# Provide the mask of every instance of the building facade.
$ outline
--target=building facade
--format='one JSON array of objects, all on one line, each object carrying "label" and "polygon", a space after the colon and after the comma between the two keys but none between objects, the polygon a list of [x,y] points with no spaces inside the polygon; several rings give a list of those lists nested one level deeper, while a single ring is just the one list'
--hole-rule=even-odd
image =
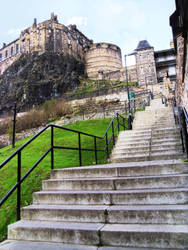
[{"label": "building facade", "polygon": [[105,43],[94,43],[96,44],[92,44],[86,48],[86,71],[89,78],[94,79],[98,79],[96,78],[102,79],[104,78],[103,74],[104,75],[112,73],[112,75],[111,79],[115,77],[115,79],[117,79],[116,72],[120,70],[122,67],[122,62],[121,49],[117,46],[113,44]]},{"label": "building facade", "polygon": [[188,113],[188,7],[187,0],[177,0],[175,1],[176,5],[176,9],[175,12],[171,15],[170,20],[170,26],[171,24],[173,34],[175,51],[176,55],[177,63],[177,71],[176,92],[175,90],[176,98],[176,102],[180,105],[185,107]]},{"label": "building facade", "polygon": [[85,49],[93,43],[92,40],[90,40],[82,33],[77,29],[76,25],[72,25],[66,26],[58,22],[57,16],[52,13],[51,15],[51,19],[37,24],[37,20],[35,18],[33,25],[21,32],[20,37],[14,41],[9,44],[4,44],[0,51],[0,74],[2,74],[14,61],[18,59],[21,54],[26,53],[31,53],[36,51],[40,53],[47,52],[45,51],[61,53],[65,55],[68,54],[73,56],[77,59],[84,62],[85,60]]},{"label": "building facade", "polygon": [[141,41],[140,41],[135,51],[136,63],[137,72],[138,84],[141,85],[145,84],[145,82],[149,80],[151,82],[154,84],[158,83],[157,82],[157,78],[155,61],[154,54],[154,48],[150,46],[150,44],[145,40]]},{"label": "building facade", "polygon": [[156,66],[157,78],[158,82],[162,82],[165,75],[168,75],[171,81],[175,81],[176,79],[176,61],[175,52],[174,48],[170,48],[172,49],[168,49],[159,51],[155,51],[155,54],[154,52]]}]

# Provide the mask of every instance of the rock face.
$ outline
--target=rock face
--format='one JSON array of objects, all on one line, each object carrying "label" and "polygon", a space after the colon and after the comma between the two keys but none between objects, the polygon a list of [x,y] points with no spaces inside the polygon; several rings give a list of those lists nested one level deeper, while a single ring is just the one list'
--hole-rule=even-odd
[{"label": "rock face", "polygon": [[66,91],[75,88],[80,84],[79,77],[84,75],[84,64],[78,61],[74,57],[67,55],[65,56],[61,54],[55,53],[46,52],[40,55],[36,52],[31,54],[24,54],[15,62],[8,68],[0,78],[0,112],[5,111],[9,111],[12,107],[14,102],[16,101],[20,110],[25,110],[29,108],[33,107],[33,105],[40,105],[45,101],[52,98],[56,98]]}]

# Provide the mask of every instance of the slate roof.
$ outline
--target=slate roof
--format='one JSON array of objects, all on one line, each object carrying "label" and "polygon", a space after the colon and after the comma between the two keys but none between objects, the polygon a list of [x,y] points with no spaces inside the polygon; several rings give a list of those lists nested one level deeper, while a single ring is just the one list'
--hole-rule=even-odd
[{"label": "slate roof", "polygon": [[152,47],[148,42],[147,40],[143,40],[139,42],[137,48],[134,50],[139,51],[140,50],[152,48]]}]

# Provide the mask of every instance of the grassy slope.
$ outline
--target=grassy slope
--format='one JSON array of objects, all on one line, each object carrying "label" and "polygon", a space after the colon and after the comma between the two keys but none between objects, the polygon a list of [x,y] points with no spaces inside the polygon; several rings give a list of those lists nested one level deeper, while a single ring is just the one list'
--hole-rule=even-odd
[{"label": "grassy slope", "polygon": [[[49,154],[38,166],[22,184],[22,206],[29,205],[32,201],[32,194],[33,192],[41,189],[41,183],[43,179],[48,179],[50,176],[50,156]],[[22,177],[49,147],[50,143],[50,131],[47,131],[29,145],[22,153]],[[16,192],[14,192],[0,209],[0,241],[5,237],[7,230],[7,225],[15,221],[16,217]],[[97,120],[91,120],[79,122],[65,126],[66,127],[99,136],[103,136],[106,129],[111,119],[99,119]],[[13,159],[12,161],[0,170],[0,198],[1,200],[16,182],[17,174],[16,159]],[[69,150],[55,150],[55,168],[74,167],[79,166],[78,153],[77,151]],[[78,146],[78,136],[70,132],[55,129],[54,133],[55,137],[55,141],[54,145],[76,147]],[[10,146],[5,148],[0,151],[0,162],[2,162],[12,153],[28,140],[28,138],[16,143],[16,148],[12,150]],[[94,152],[83,152],[82,155],[83,161],[83,165],[90,165],[95,164]],[[82,147],[89,148],[94,148],[93,139],[85,136],[81,136]],[[99,163],[106,163],[106,152],[98,153]],[[97,142],[97,147],[102,149],[104,146],[104,141]],[[110,130],[109,137],[111,136],[111,128]],[[112,143],[109,147],[112,148]]]}]

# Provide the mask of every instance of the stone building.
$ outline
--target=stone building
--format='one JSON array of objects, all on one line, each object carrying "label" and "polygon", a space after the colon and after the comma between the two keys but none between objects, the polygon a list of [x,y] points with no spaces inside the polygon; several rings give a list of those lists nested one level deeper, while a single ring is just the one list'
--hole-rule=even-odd
[{"label": "stone building", "polygon": [[157,51],[154,52],[156,66],[157,78],[158,82],[162,82],[163,81],[163,77],[168,74],[169,77],[171,81],[175,81],[176,79],[176,60],[174,48],[170,48],[172,49],[169,49]]},{"label": "stone building", "polygon": [[138,84],[141,85],[145,84],[145,82],[149,80],[151,82],[154,84],[158,83],[157,82],[157,78],[155,62],[154,55],[154,48],[145,40],[141,41],[140,41],[135,51],[136,63],[137,72]]},{"label": "stone building", "polygon": [[58,22],[57,16],[52,13],[51,15],[51,19],[37,24],[37,20],[35,18],[33,25],[21,32],[20,37],[16,40],[7,45],[5,43],[0,50],[0,74],[2,74],[14,61],[18,59],[21,54],[26,53],[30,53],[36,51],[42,53],[47,51],[61,53],[65,55],[68,54],[74,56],[75,58],[84,62],[85,58],[85,48],[92,44],[92,40],[90,40],[83,34],[77,29],[76,25],[72,25],[66,26]]},{"label": "stone building", "polygon": [[112,79],[110,80],[117,79],[119,76],[119,72],[122,67],[122,60],[121,51],[119,47],[113,44],[105,43],[94,43],[96,44],[91,44],[86,50],[86,71],[89,78],[94,79],[98,79],[96,78],[102,79],[106,78]]},{"label": "stone building", "polygon": [[188,7],[187,0],[176,0],[176,8],[175,12],[171,15],[170,20],[170,26],[171,24],[173,34],[175,51],[176,52],[177,66],[177,72],[176,91],[175,90],[176,97],[176,101],[179,105],[184,106],[187,110],[188,112],[188,24]]}]

